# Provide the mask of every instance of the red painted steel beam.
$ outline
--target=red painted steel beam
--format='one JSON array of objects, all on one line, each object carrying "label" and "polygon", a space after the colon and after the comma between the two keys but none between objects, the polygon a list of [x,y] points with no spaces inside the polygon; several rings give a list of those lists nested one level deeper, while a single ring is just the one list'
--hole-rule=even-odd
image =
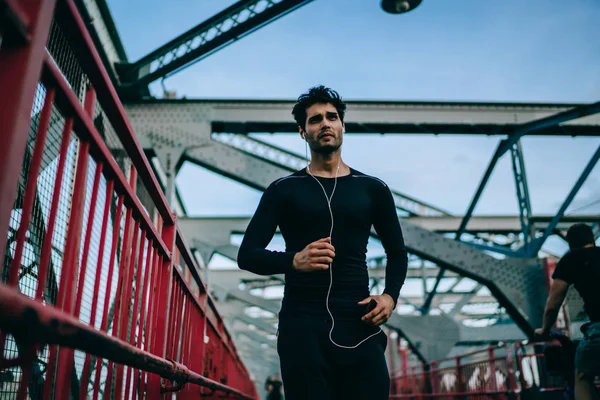
[{"label": "red painted steel beam", "polygon": [[472,392],[451,392],[429,393],[400,394],[393,394],[389,396],[391,400],[392,399],[413,398],[420,397],[431,398],[444,397],[465,398],[469,398],[469,396],[494,396],[505,395],[507,396],[515,392],[503,391],[474,391]]},{"label": "red painted steel beam", "polygon": [[[149,252],[151,245],[150,241],[145,242],[143,235],[140,239],[140,243],[139,252],[137,260],[137,269],[136,276],[135,293],[132,290],[132,294],[135,294],[133,302],[133,307],[132,311],[130,335],[128,341],[131,345],[135,345],[135,336],[138,325],[138,317],[140,316],[140,312],[138,312],[138,304],[140,296],[142,293],[141,282],[143,265],[148,263],[148,259],[144,260],[143,254],[145,247],[149,248],[145,251]],[[125,390],[124,394],[128,395],[130,390],[131,378],[133,371],[128,368]],[[140,347],[136,345],[136,347]]]},{"label": "red painted steel beam", "polygon": [[229,353],[239,364],[248,376],[250,376],[238,353],[235,344],[228,331],[223,329],[219,329],[218,326],[223,324],[223,319],[216,309],[216,304],[212,296],[207,292],[200,274],[200,270],[196,262],[191,255],[192,253],[185,241],[179,228],[177,226],[176,245],[182,258],[186,263],[191,274],[200,288],[200,293],[208,297],[206,307],[194,296],[192,291],[187,282],[179,270],[175,268],[176,273],[180,276],[181,280],[191,295],[191,297],[200,309],[208,316],[206,320],[218,334],[225,348]]},{"label": "red painted steel beam", "polygon": [[163,378],[179,382],[192,383],[215,390],[231,394],[241,399],[255,400],[253,398],[235,389],[204,377],[190,370],[184,365],[164,359],[97,330],[83,323],[74,317],[66,314],[51,306],[45,306],[34,300],[27,297],[4,285],[0,285],[0,329],[11,334],[19,340],[31,343],[45,343],[73,348],[125,365],[159,375]]},{"label": "red painted steel beam", "polygon": [[63,0],[57,6],[56,19],[61,26],[90,81],[96,90],[98,100],[136,168],[141,179],[149,193],[158,211],[167,225],[175,224],[167,201],[161,189],[157,179],[138,141],[121,102],[89,34],[73,0]]},{"label": "red painted steel beam", "polygon": [[28,15],[26,14],[17,0],[0,0],[0,32],[6,45],[13,47],[25,45],[30,42],[31,38],[29,31],[30,31],[30,23]]},{"label": "red painted steel beam", "polygon": [[[102,172],[103,162],[98,162],[96,166],[90,203],[83,249],[81,255],[81,265],[79,275],[79,281],[77,287],[77,292],[75,306],[73,312],[76,317],[80,316],[82,302],[86,276],[87,275],[88,259],[90,251],[92,232],[94,225],[96,209],[96,205]],[[93,301],[97,299],[98,292],[93,293]],[[90,318],[90,323],[93,324],[94,320]],[[110,196],[106,196],[110,199]],[[102,255],[102,253],[97,254]]]},{"label": "red painted steel beam", "polygon": [[50,262],[55,223],[58,212],[62,184],[68,149],[70,142],[71,132],[73,125],[73,119],[68,117],[65,121],[61,140],[59,157],[54,184],[54,189],[46,233],[44,239],[38,269],[38,285],[36,293],[36,299],[42,301],[44,293],[46,288],[46,284]]},{"label": "red painted steel beam", "polygon": [[[187,245],[179,228],[177,226],[176,246],[179,250],[180,255],[187,265],[190,272],[200,289],[200,293],[208,296],[208,305],[212,310],[215,318],[210,318],[210,321],[216,331],[218,331],[218,325],[222,323],[222,317],[216,308],[216,303],[210,293],[206,293],[206,289],[202,278],[200,275],[200,270],[195,260],[191,256],[192,252]],[[233,353],[235,348],[233,341],[226,330],[221,338],[228,348],[229,351]],[[194,294],[193,292],[182,275],[181,278],[182,280],[187,287],[190,293]],[[198,303],[201,309],[205,308]],[[191,296],[197,301],[194,296]]]},{"label": "red painted steel beam", "polygon": [[46,86],[57,88],[55,104],[65,113],[74,117],[77,135],[83,140],[90,142],[90,153],[96,161],[104,161],[104,174],[107,179],[114,179],[116,191],[124,194],[125,204],[133,208],[136,218],[140,220],[141,227],[147,232],[150,239],[157,244],[162,256],[170,256],[170,252],[149,217],[144,210],[135,192],[131,187],[102,138],[81,105],[60,71],[53,61],[50,55],[46,53],[45,66],[42,76],[42,80]]},{"label": "red painted steel beam", "polygon": [[202,277],[200,275],[200,269],[197,264],[195,259],[192,257],[192,253],[190,249],[184,239],[183,235],[179,226],[177,226],[176,242],[176,246],[180,251],[180,255],[183,260],[187,265],[192,275],[198,284],[200,288],[200,293],[205,293],[206,289],[204,286]]},{"label": "red painted steel beam", "polygon": [[[108,319],[110,300],[110,295],[112,287],[113,278],[115,267],[115,260],[119,239],[121,217],[123,206],[123,196],[119,196],[117,203],[116,213],[113,224],[112,243],[109,258],[108,266],[109,270],[106,285],[102,322],[101,323],[101,330],[107,332],[108,330]],[[96,362],[93,395],[93,400],[97,400],[100,389],[101,358],[97,357]]]},{"label": "red painted steel beam", "polygon": [[[123,277],[124,279],[122,283],[121,290],[116,293],[119,298],[118,305],[115,306],[115,315],[113,335],[119,337],[122,341],[126,342],[129,319],[129,312],[132,292],[131,291],[132,281],[134,278],[134,269],[136,261],[136,256],[139,245],[143,240],[139,226],[139,221],[135,221],[133,229],[133,239],[127,249],[127,254],[124,259]],[[121,398],[124,369],[123,365],[117,364],[115,371],[115,375],[114,394],[116,398]],[[133,180],[135,179],[135,175],[133,175]]]},{"label": "red painted steel beam", "polygon": [[[166,357],[168,331],[172,315],[171,307],[172,301],[173,260],[175,251],[175,237],[176,235],[175,226],[164,223],[161,229],[161,235],[168,248],[172,250],[172,257],[168,259],[161,259],[159,263],[158,272],[159,285],[156,287],[154,295],[155,299],[153,306],[152,337],[151,350],[154,354],[158,354],[162,357]],[[160,379],[154,375],[148,377],[146,392],[150,400],[157,399],[161,399],[161,384]]]},{"label": "red painted steel beam", "polygon": [[[80,142],[73,193],[73,202],[68,224],[65,247],[65,252],[57,298],[57,306],[63,309],[66,313],[71,314],[75,301],[75,291],[77,283],[82,225],[85,203],[85,193],[87,177],[87,169],[89,161],[89,142]],[[63,372],[71,371],[73,362],[73,352],[69,349],[58,348],[58,363],[56,368],[58,372],[55,389],[55,394],[60,398],[68,397],[71,374]],[[52,351],[49,364],[53,364]]]},{"label": "red painted steel beam", "polygon": [[[69,314],[73,314],[73,308],[76,303],[76,290],[78,281],[81,237],[85,208],[86,189],[89,159],[89,141],[80,141],[78,150],[76,171],[72,194],[71,208],[66,236],[65,251],[56,305]],[[58,348],[58,360],[56,369],[59,373],[56,378],[54,391],[57,398],[67,398],[70,392],[71,374],[65,374],[64,371],[71,371],[74,363],[74,354],[72,349]],[[95,105],[95,91],[89,85],[85,93],[84,107],[88,116],[92,118]],[[95,208],[95,197],[91,198],[91,204],[89,224],[93,224],[93,208]],[[101,170],[97,170],[95,179],[96,193]],[[49,360],[50,365],[54,364],[51,350]],[[82,272],[86,273],[84,267]]]},{"label": "red painted steel beam", "polygon": [[[104,210],[100,238],[100,242],[94,282],[93,297],[91,309],[90,322],[92,326],[95,324],[98,304],[99,292],[103,267],[104,252],[104,248],[106,244],[106,237],[108,226],[110,209],[113,193],[113,181],[108,181],[106,185]],[[88,396],[87,389],[90,377],[91,358],[90,354],[86,354],[80,385],[80,400],[86,400],[87,396]],[[109,279],[111,279],[111,273],[109,272]]]},{"label": "red painted steel beam", "polygon": [[[178,277],[182,284],[190,295],[190,297],[198,308],[208,315],[210,313],[211,317],[206,319],[209,324],[218,335],[223,344],[224,348],[238,361],[241,366],[243,363],[239,356],[235,344],[228,331],[219,329],[219,326],[223,324],[223,319],[216,308],[216,304],[210,295],[208,299],[207,308],[201,303],[199,299],[195,297],[187,281],[179,269],[174,268],[174,273]],[[244,365],[244,370],[247,371]]]},{"label": "red painted steel beam", "polygon": [[25,189],[21,209],[21,216],[19,226],[16,235],[16,246],[10,267],[8,279],[9,286],[17,286],[19,274],[21,267],[21,259],[23,254],[27,232],[29,232],[31,216],[37,189],[37,183],[41,165],[50,119],[55,91],[51,89],[46,93],[35,142]]},{"label": "red painted steel beam", "polygon": [[[28,33],[30,40],[27,46],[21,47],[12,47],[5,41],[0,49],[0,86],[2,90],[0,94],[0,125],[2,129],[2,135],[3,147],[7,150],[0,159],[0,217],[0,231],[8,233],[12,207],[15,201],[16,189],[20,176],[25,148],[31,123],[31,111],[43,63],[46,44],[55,5],[55,0],[22,0],[18,2],[21,18],[28,23]],[[4,259],[6,249],[3,245],[0,249],[0,259]],[[14,6],[15,2],[11,1],[8,6]]]},{"label": "red painted steel beam", "polygon": [[[128,153],[139,173],[142,181],[152,197],[162,220],[171,234],[166,236],[156,233],[162,229],[157,229],[143,209],[135,193],[135,189],[129,185],[104,142],[93,125],[88,114],[83,108],[49,55],[44,49],[48,29],[38,50],[38,66],[43,68],[42,82],[47,88],[56,90],[57,94],[56,105],[73,124],[75,131],[84,143],[89,143],[91,156],[98,161],[107,163],[103,172],[109,182],[114,183],[114,189],[119,195],[119,205],[124,204],[135,213],[134,217],[139,223],[156,249],[151,251],[156,255],[156,266],[163,266],[161,287],[165,289],[169,297],[171,290],[170,281],[173,277],[171,271],[174,255],[173,243],[178,236],[175,230],[175,217],[171,212],[158,183],[142,150],[137,142],[121,105],[112,86],[79,16],[72,0],[65,0],[60,2],[57,12],[57,20],[63,27],[72,40],[76,53],[92,83],[98,92],[98,98],[111,123],[122,140]],[[232,341],[224,329],[222,320],[214,308],[212,300],[204,312],[208,314],[215,332],[220,336],[221,344],[225,351],[232,352]],[[180,237],[179,243],[183,249],[182,257],[191,267],[200,286],[203,286],[196,266],[190,252]],[[157,322],[169,322],[169,309],[164,310],[157,302],[155,311]],[[9,202],[0,197],[0,214],[8,215],[14,201],[14,195]],[[20,123],[26,135],[29,126],[32,101],[27,104],[25,123]],[[158,336],[154,348],[165,353],[164,334]],[[72,298],[63,299],[67,309],[78,303],[77,298],[71,293]],[[26,12],[31,5],[42,4],[43,0],[34,4],[33,0],[24,0],[21,4]],[[56,340],[56,344],[63,344],[62,340],[68,340],[69,333],[58,330],[56,334],[65,336]],[[40,74],[38,68],[38,73],[30,80],[34,90],[38,83]],[[118,343],[123,341],[100,332],[99,334]],[[21,167],[22,153],[18,164],[12,163],[17,173]],[[200,376],[201,381],[228,387]],[[0,180],[0,187],[11,189],[4,180]],[[179,366],[159,357],[168,366]],[[12,321],[13,327],[6,332],[21,328]],[[60,383],[64,389],[68,386],[68,379]],[[59,311],[53,308],[47,309],[38,302],[38,306],[45,310]],[[168,326],[159,323],[157,327],[159,331]],[[203,385],[215,390],[222,390],[217,386]],[[0,294],[0,314],[2,313],[3,301]],[[190,372],[192,378],[189,382],[200,379]],[[98,349],[93,349],[88,353],[98,355]],[[69,357],[63,358],[70,363],[71,353],[67,351]],[[70,125],[65,130],[67,136],[70,132]],[[77,281],[76,277],[69,276],[69,280]],[[156,372],[142,367],[140,369],[149,372]],[[48,25],[53,12],[49,12]],[[180,369],[185,373],[189,372],[184,367]],[[111,252],[111,258],[114,257],[114,247]],[[30,323],[28,329],[36,329]],[[91,326],[86,328],[97,333]],[[73,318],[63,313],[62,317]],[[109,357],[114,363],[119,361]],[[32,334],[39,335],[39,330]],[[152,354],[142,351],[143,354]],[[251,390],[253,397],[256,394]],[[22,142],[25,146],[26,139]],[[43,295],[43,290],[38,296]],[[21,95],[21,87],[18,92]],[[0,93],[0,105],[2,99]],[[6,178],[3,174],[0,178]],[[119,206],[118,215],[121,211]],[[144,365],[148,364],[146,359]]]},{"label": "red painted steel beam", "polygon": [[[146,262],[144,272],[144,279],[143,288],[141,294],[141,301],[139,321],[139,328],[136,346],[140,349],[142,349],[142,344],[144,335],[148,328],[144,329],[146,326],[146,309],[149,279],[153,264],[154,266],[153,260],[154,250],[150,241],[146,244],[148,248],[146,256]],[[144,381],[142,376],[142,379],[133,379],[133,389],[134,397],[135,399],[139,389],[138,386]],[[133,343],[131,338],[129,342]],[[83,397],[79,400],[85,400]],[[134,331],[132,330],[132,336]]]},{"label": "red painted steel beam", "polygon": [[[210,293],[206,293],[206,288],[202,278],[200,275],[200,270],[196,262],[191,255],[192,253],[186,243],[178,226],[177,227],[176,244],[175,244],[179,251],[180,256],[185,262],[192,276],[195,280],[200,289],[200,293],[208,295],[208,305],[213,311],[215,315],[215,321],[210,321],[214,328],[217,330],[218,324],[222,323],[222,317],[218,312],[216,308],[216,303]],[[193,292],[187,283],[187,282],[180,272],[180,276],[193,298],[197,301],[193,295]],[[227,332],[226,332],[222,339],[225,343],[229,343],[233,344],[231,338]],[[198,303],[201,309],[205,308]]]},{"label": "red painted steel beam", "polygon": [[[132,230],[131,225],[133,221],[132,216],[132,210],[128,207],[125,214],[125,221],[123,233],[123,239],[121,242],[121,248],[119,265],[117,271],[118,272],[117,283],[114,302],[114,311],[113,328],[112,332],[115,337],[119,336],[120,317],[121,313],[120,311],[121,307],[123,287],[125,279],[125,275],[132,244],[131,243],[131,238]],[[113,361],[109,360],[107,368],[107,377],[105,381],[105,386],[104,393],[110,393],[113,380]],[[132,166],[130,178],[132,182],[135,182],[135,171]],[[136,222],[134,227],[138,228],[138,222]]]}]

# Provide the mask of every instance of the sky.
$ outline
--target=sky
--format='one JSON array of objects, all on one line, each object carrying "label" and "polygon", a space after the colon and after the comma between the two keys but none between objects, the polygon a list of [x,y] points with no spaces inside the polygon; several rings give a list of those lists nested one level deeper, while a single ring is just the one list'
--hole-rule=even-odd
[{"label": "sky", "polygon": [[[152,94],[162,97],[162,86],[188,98],[225,98],[294,99],[313,85],[323,84],[335,88],[346,100],[385,100],[592,103],[600,99],[600,0],[573,0],[568,2],[552,0],[425,0],[418,9],[403,15],[388,15],[381,10],[379,0],[316,0],[165,80],[151,85]],[[346,135],[343,150],[344,160],[353,167],[383,179],[395,190],[460,215],[464,214],[498,142],[499,137],[398,135]],[[156,0],[108,1],[130,61],[134,61],[231,4],[232,0],[179,0],[172,2]],[[599,144],[600,138],[525,137],[522,141],[534,214],[554,215]],[[261,193],[187,163],[180,171],[177,182],[189,214],[199,216],[230,215],[252,215]],[[481,215],[505,215],[518,213],[511,162],[507,153],[498,164],[474,213]],[[600,163],[595,168],[567,213],[600,214]],[[303,155],[305,151],[304,144],[297,134],[255,136]]]}]

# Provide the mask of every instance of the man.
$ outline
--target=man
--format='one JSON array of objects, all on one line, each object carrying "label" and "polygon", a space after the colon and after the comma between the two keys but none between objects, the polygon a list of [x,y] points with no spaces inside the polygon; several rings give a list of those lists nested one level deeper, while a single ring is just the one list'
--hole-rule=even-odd
[{"label": "man", "polygon": [[581,330],[584,336],[577,349],[575,360],[575,400],[600,399],[594,384],[595,376],[600,375],[600,296],[598,292],[600,285],[600,248],[595,245],[595,238],[592,230],[587,224],[575,224],[568,230],[566,238],[571,250],[561,258],[552,276],[553,280],[544,313],[543,326],[535,331],[536,335],[545,336],[549,333],[556,320],[560,308],[565,298],[570,285],[573,284],[584,301],[584,307],[590,321],[582,326]]},{"label": "man", "polygon": [[282,386],[281,377],[279,373],[277,373],[268,377],[266,382],[265,387],[267,391],[267,395],[266,400],[282,400],[281,390]]},{"label": "man", "polygon": [[[384,182],[351,168],[342,161],[341,149],[345,127],[344,120],[346,105],[335,91],[319,85],[300,96],[292,112],[301,136],[310,148],[311,160],[307,167],[272,183],[266,190],[247,229],[238,254],[239,268],[263,275],[285,273],[285,290],[280,314],[277,345],[286,400],[352,399],[365,400],[388,399],[390,381],[384,353],[388,339],[379,327],[390,318],[406,276],[407,255],[391,192]],[[370,296],[366,256],[371,227],[375,228],[387,255],[384,294]],[[281,252],[266,250],[278,226],[285,241],[287,251]]]}]

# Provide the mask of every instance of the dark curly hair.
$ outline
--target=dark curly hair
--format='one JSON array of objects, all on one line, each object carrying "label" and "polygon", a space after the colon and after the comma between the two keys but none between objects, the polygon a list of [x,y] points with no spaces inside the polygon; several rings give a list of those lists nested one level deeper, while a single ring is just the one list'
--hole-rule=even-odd
[{"label": "dark curly hair", "polygon": [[297,100],[297,104],[293,107],[292,113],[297,124],[299,126],[305,129],[307,114],[306,109],[315,104],[325,104],[330,103],[335,107],[342,123],[344,122],[344,117],[346,106],[339,94],[334,90],[321,85],[310,88],[308,92],[299,96]]},{"label": "dark curly hair", "polygon": [[578,249],[590,244],[594,244],[595,242],[594,234],[592,229],[589,225],[582,223],[578,223],[571,226],[568,230],[566,235],[566,239],[569,245],[570,249]]}]

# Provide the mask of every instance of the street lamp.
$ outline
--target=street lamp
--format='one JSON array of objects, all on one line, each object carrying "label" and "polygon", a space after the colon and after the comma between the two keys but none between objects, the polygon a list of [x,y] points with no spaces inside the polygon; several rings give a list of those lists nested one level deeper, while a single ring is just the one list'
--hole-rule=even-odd
[{"label": "street lamp", "polygon": [[399,14],[407,12],[412,10],[417,7],[421,4],[422,0],[382,0],[381,5],[382,9],[386,12],[392,14]]}]

